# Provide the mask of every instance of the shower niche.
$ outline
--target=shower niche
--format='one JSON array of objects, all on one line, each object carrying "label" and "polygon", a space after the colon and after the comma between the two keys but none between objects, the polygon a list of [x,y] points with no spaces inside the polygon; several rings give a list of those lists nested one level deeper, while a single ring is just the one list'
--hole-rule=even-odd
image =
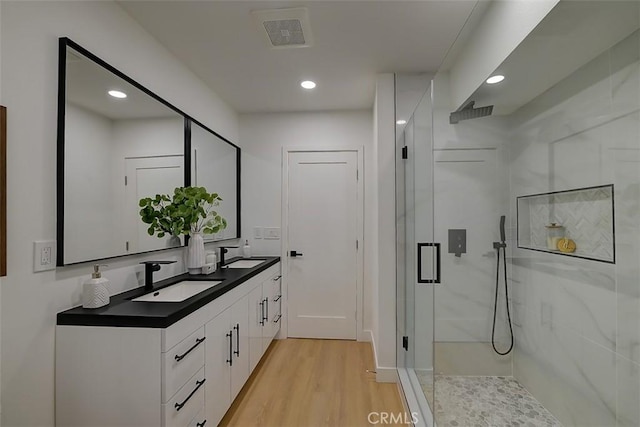
[{"label": "shower niche", "polygon": [[608,263],[615,263],[614,198],[614,186],[612,184],[599,186],[536,194],[517,197],[517,248],[532,250]]}]

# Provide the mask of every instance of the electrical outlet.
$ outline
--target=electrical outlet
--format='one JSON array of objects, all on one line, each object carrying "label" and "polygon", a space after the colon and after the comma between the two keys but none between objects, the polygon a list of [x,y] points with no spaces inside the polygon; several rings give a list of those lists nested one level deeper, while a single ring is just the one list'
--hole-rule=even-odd
[{"label": "electrical outlet", "polygon": [[278,240],[280,237],[280,228],[278,227],[265,227],[264,230],[264,239],[269,239]]},{"label": "electrical outlet", "polygon": [[51,270],[55,270],[56,266],[56,240],[47,240],[45,241],[34,241],[34,265],[33,270],[36,272]]},{"label": "electrical outlet", "polygon": [[263,237],[263,231],[262,227],[254,227],[253,230],[253,235],[254,239],[262,239]]}]

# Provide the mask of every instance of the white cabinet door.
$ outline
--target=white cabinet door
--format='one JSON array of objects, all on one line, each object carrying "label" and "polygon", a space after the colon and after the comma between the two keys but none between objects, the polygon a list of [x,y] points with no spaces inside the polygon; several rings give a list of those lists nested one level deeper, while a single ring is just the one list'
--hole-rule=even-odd
[{"label": "white cabinet door", "polygon": [[231,376],[230,361],[233,357],[232,346],[233,330],[229,327],[230,323],[231,310],[228,309],[211,320],[205,325],[206,343],[205,370],[207,380],[205,394],[207,421],[212,425],[217,425],[224,415],[231,404]]},{"label": "white cabinet door", "polygon": [[249,300],[249,361],[250,372],[254,369],[261,358],[264,351],[262,336],[263,336],[264,312],[264,303],[262,290],[262,286],[258,286],[250,292],[248,296]]},{"label": "white cabinet door", "polygon": [[246,295],[234,304],[231,308],[231,328],[233,331],[233,364],[231,367],[231,400],[235,399],[237,395],[242,388],[249,376],[249,327],[248,323],[249,313],[249,296]]}]

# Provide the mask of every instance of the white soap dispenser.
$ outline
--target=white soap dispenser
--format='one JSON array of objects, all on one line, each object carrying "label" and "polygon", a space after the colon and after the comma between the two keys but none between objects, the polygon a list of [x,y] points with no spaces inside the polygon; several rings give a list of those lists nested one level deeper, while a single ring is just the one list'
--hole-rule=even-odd
[{"label": "white soap dispenser", "polygon": [[82,301],[83,301],[82,308],[99,308],[108,305],[110,301],[110,295],[107,287],[109,280],[102,277],[100,267],[106,265],[94,265],[94,271],[92,274],[92,278],[86,281],[83,285]]},{"label": "white soap dispenser", "polygon": [[251,258],[251,248],[248,242],[248,240],[245,240],[245,244],[243,247],[243,258]]}]

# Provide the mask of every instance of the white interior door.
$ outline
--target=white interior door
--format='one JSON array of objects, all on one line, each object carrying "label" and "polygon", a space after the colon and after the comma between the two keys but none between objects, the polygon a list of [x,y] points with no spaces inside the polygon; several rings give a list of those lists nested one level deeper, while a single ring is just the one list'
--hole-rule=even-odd
[{"label": "white interior door", "polygon": [[[358,195],[358,153],[353,151],[335,152],[291,152],[288,156],[288,208],[287,252],[291,255],[288,262],[288,335],[292,337],[347,339],[356,339],[357,329],[356,317],[357,307],[358,251]],[[302,255],[293,256],[292,251]]]},{"label": "white interior door", "polygon": [[184,186],[184,159],[182,155],[162,156],[125,159],[126,172],[125,189],[125,216],[127,224],[127,240],[125,244],[128,252],[136,252],[153,250],[170,247],[169,240],[171,236],[167,236],[163,239],[159,239],[155,236],[151,236],[147,233],[148,225],[142,222],[139,213],[139,200],[146,197],[153,197],[157,194],[173,194],[174,188]]}]

